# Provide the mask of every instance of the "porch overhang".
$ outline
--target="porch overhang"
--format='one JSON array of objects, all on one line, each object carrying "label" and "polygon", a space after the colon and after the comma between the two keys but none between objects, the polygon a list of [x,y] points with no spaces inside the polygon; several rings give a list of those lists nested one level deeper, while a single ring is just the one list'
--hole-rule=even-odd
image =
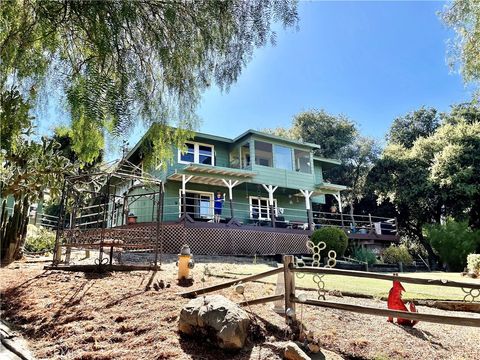
[{"label": "porch overhang", "polygon": [[324,182],[318,184],[316,184],[314,194],[317,195],[332,194],[336,194],[340,192],[348,189],[348,187],[343,185],[336,184]]},{"label": "porch overhang", "polygon": [[238,181],[237,185],[244,182],[249,181],[257,174],[253,172],[237,169],[196,164],[190,164],[177,173],[177,171],[166,178],[169,180],[178,181],[182,181],[182,176],[186,174],[190,178],[189,182],[203,184],[219,186],[225,187],[224,179],[230,179]]}]

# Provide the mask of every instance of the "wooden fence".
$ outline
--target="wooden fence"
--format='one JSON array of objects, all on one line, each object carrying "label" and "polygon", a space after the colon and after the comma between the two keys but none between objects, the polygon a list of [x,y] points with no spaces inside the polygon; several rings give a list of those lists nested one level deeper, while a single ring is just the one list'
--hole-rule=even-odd
[{"label": "wooden fence", "polygon": [[241,302],[240,305],[249,305],[260,304],[284,299],[286,319],[287,323],[295,322],[295,310],[296,304],[302,304],[337,309],[376,316],[381,316],[445,324],[480,327],[480,318],[427,314],[393,310],[356,305],[347,304],[315,299],[299,299],[295,292],[295,273],[326,274],[387,280],[397,280],[401,282],[433,286],[455,287],[480,292],[480,284],[434,279],[423,279],[404,276],[383,274],[359,271],[312,267],[299,267],[294,265],[294,256],[288,255],[283,257],[283,267],[278,268],[242,278],[224,282],[220,284],[179,294],[184,297],[194,297],[248,282],[280,273],[284,274],[284,293]]}]

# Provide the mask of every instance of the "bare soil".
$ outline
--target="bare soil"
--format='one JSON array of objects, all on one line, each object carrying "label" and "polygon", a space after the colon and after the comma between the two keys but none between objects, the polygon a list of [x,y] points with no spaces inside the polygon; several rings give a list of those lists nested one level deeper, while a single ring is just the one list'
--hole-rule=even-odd
[{"label": "bare soil", "polygon": [[[202,287],[203,267],[197,263],[194,272],[194,284],[188,287],[179,286],[176,281],[175,258],[170,258],[158,272],[141,271],[94,274],[43,270],[44,263],[18,262],[0,270],[0,282],[2,317],[19,328],[28,342],[31,350],[39,359],[250,359],[282,359],[279,343],[288,339],[289,333],[283,318],[272,311],[272,304],[251,306],[255,319],[247,347],[239,352],[225,353],[202,339],[182,338],[176,330],[181,307],[189,301],[176,293]],[[420,323],[413,329],[389,323],[383,318],[330,309],[324,309],[306,306],[297,308],[297,316],[318,337],[321,346],[350,359],[480,359],[480,330],[476,328],[425,323]],[[246,259],[216,258],[209,266],[211,274],[227,270],[233,273],[241,273]],[[274,285],[254,282],[246,284],[245,297],[249,299],[274,294]],[[345,297],[329,296],[328,300],[386,308],[385,301]],[[243,297],[229,288],[218,292],[237,302],[244,301]],[[419,306],[419,312],[453,315],[450,312]],[[214,276],[205,276],[205,286],[219,283],[225,280]],[[480,314],[454,312],[459,316],[480,317]],[[161,289],[157,286],[161,279],[166,287]],[[306,292],[309,297],[315,297],[316,292]]]}]

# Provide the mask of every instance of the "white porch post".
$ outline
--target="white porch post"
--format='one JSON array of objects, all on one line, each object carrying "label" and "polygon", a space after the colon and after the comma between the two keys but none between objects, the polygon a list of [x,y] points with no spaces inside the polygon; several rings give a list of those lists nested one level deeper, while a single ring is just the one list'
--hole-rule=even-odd
[{"label": "white porch post", "polygon": [[335,194],[331,194],[334,196],[338,203],[340,212],[341,214],[343,211],[343,210],[341,198],[340,191],[339,191]]},{"label": "white porch post", "polygon": [[305,199],[305,204],[307,212],[308,226],[308,230],[312,230],[313,216],[311,208],[311,203],[310,199],[312,194],[313,194],[313,191],[305,190],[301,190],[300,188],[300,192],[304,195]]},{"label": "white porch post", "polygon": [[191,180],[193,176],[192,175],[188,177],[187,176],[183,174],[182,177],[182,187],[181,191],[182,195],[182,207],[183,217],[186,217],[187,213],[186,212],[186,184]]},{"label": "white porch post", "polygon": [[275,222],[274,203],[274,199],[273,195],[276,190],[278,187],[279,186],[275,186],[262,184],[262,185],[269,195],[269,199],[270,211],[271,217],[272,227],[275,227]]},{"label": "white porch post", "polygon": [[233,187],[234,187],[239,184],[239,182],[238,180],[234,180],[236,181],[222,179],[222,180],[225,185],[229,190],[229,200],[231,213],[231,217],[232,219],[234,218],[233,201]]}]

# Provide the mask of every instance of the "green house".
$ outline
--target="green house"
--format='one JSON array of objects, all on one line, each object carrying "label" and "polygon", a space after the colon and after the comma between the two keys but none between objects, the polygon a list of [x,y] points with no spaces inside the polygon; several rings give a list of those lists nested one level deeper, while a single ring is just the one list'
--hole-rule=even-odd
[{"label": "green house", "polygon": [[[184,153],[179,149],[174,149],[174,160],[165,171],[159,169],[146,169],[151,174],[164,181],[165,189],[163,221],[178,221],[185,212],[189,221],[230,223],[233,219],[239,225],[259,225],[287,228],[308,228],[320,223],[320,215],[312,211],[312,204],[325,204],[325,194],[332,194],[338,200],[338,209],[342,209],[340,194],[347,187],[325,181],[323,174],[323,170],[341,164],[338,160],[313,156],[319,145],[291,140],[253,130],[249,130],[233,139],[202,133],[196,133],[193,139],[186,142]],[[136,216],[138,222],[148,222],[155,218],[152,208],[147,199],[138,201],[130,206],[128,211]],[[142,167],[142,140],[127,154],[127,159]],[[221,214],[215,218],[215,207],[219,208],[221,203]],[[215,199],[219,191],[221,200],[215,206]],[[121,188],[119,193],[126,190]]]}]

